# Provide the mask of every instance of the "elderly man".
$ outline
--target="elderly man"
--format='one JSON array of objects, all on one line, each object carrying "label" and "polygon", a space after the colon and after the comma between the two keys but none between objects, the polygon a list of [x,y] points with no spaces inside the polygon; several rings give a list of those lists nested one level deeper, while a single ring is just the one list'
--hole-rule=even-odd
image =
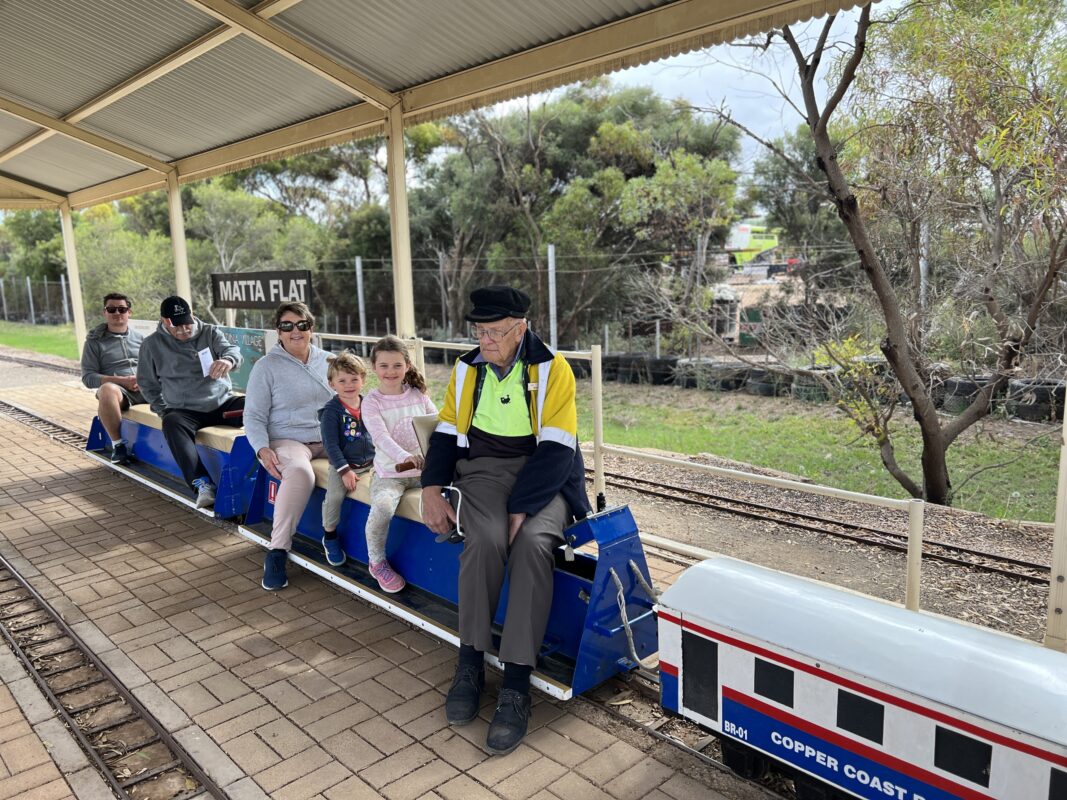
[{"label": "elderly man", "polygon": [[83,347],[81,362],[82,382],[88,388],[97,390],[98,416],[112,443],[111,462],[123,466],[130,461],[129,445],[121,433],[121,414],[132,405],[146,402],[139,390],[136,375],[139,353],[143,338],[141,334],[128,328],[132,301],[124,294],[112,292],[103,298],[104,322],[89,332]]},{"label": "elderly man", "polygon": [[574,375],[568,363],[529,331],[525,316],[531,300],[523,291],[504,286],[488,286],[471,292],[472,310],[467,316],[479,345],[456,361],[422,474],[424,522],[436,533],[446,533],[456,520],[454,509],[441,495],[441,487],[452,482],[463,494],[461,527],[466,535],[459,572],[459,630],[461,645],[456,673],[444,706],[449,724],[460,726],[476,718],[484,685],[484,652],[493,648],[492,624],[505,575],[509,578],[509,596],[498,656],[504,664],[504,679],[486,741],[487,751],[499,755],[515,750],[527,731],[531,703],[529,682],[545,631],[552,599],[554,561],[553,550],[563,543],[562,531],[566,523],[589,514],[582,457],[577,445],[577,418]]},{"label": "elderly man", "polygon": [[219,329],[194,317],[188,303],[180,297],[172,296],[162,302],[158,330],[143,341],[136,377],[143,394],[156,414],[162,418],[162,430],[172,454],[195,497],[197,509],[214,505],[216,488],[197,451],[195,437],[200,428],[215,425],[241,426],[244,398],[233,394],[229,372],[241,364],[242,359],[238,345],[229,342]]}]

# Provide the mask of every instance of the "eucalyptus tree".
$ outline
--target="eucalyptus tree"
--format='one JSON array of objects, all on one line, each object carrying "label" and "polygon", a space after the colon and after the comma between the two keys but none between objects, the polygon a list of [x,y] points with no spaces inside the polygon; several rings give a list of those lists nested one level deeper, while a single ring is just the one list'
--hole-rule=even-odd
[{"label": "eucalyptus tree", "polygon": [[[947,462],[947,450],[963,431],[990,412],[992,395],[1024,366],[1041,327],[1063,312],[1057,288],[1067,261],[1067,105],[1067,45],[1061,2],[1034,0],[1006,3],[983,0],[954,0],[908,6],[876,24],[867,5],[858,16],[851,45],[835,61],[824,100],[817,91],[820,69],[836,47],[833,15],[823,22],[812,42],[805,42],[788,26],[778,33],[794,59],[802,97],[795,105],[803,116],[830,199],[854,246],[859,266],[883,319],[884,335],[879,346],[908,399],[923,440],[919,476],[897,462],[888,419],[866,429],[877,441],[885,467],[910,494],[938,503],[951,503],[952,489]],[[985,364],[993,376],[961,416],[941,420],[931,390],[931,332],[937,318],[925,293],[927,289],[959,314],[941,325],[964,326],[984,321],[990,334]],[[940,259],[924,280],[921,271],[930,258]],[[892,225],[899,235],[885,235]]]}]

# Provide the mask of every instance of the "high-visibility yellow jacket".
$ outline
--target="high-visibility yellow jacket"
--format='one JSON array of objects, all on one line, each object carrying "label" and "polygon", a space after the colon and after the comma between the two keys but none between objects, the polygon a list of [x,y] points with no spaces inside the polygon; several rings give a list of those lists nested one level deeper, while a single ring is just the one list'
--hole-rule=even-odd
[{"label": "high-visibility yellow jacket", "polygon": [[[520,472],[508,502],[508,513],[537,514],[558,492],[562,494],[573,516],[580,519],[591,511],[585,487],[584,465],[577,438],[577,416],[574,373],[564,357],[548,348],[534,333],[527,331],[519,353],[526,373],[524,378],[532,431],[538,445]],[[468,435],[475,412],[475,400],[480,371],[490,366],[479,358],[480,350],[476,348],[461,356],[455,363],[422,474],[422,486],[444,486],[452,482],[457,460],[469,457]]]}]

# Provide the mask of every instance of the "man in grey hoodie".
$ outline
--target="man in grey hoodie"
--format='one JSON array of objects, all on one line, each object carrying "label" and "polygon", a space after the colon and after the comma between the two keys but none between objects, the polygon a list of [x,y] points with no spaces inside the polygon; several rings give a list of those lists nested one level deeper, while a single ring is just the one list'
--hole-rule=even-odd
[{"label": "man in grey hoodie", "polygon": [[124,465],[130,461],[128,442],[121,436],[121,414],[132,405],[146,402],[139,390],[136,373],[139,352],[143,337],[140,333],[129,329],[129,318],[132,302],[126,295],[112,292],[103,298],[104,322],[88,332],[83,348],[81,361],[82,381],[87,388],[97,389],[98,417],[112,441],[111,462]]},{"label": "man in grey hoodie", "polygon": [[229,372],[241,364],[242,358],[238,346],[228,341],[221,330],[194,317],[188,303],[180,297],[170,296],[161,303],[161,319],[156,332],[145,339],[141,347],[137,378],[142,392],[156,414],[162,418],[163,433],[186,482],[194,492],[197,509],[212,506],[215,500],[216,488],[196,449],[195,438],[200,428],[216,425],[241,426],[245,397],[233,395]]}]

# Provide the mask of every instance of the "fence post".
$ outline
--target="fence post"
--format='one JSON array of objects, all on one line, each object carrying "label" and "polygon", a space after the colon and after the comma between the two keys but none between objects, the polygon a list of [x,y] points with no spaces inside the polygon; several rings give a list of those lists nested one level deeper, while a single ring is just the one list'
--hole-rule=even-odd
[{"label": "fence post", "polygon": [[[364,337],[367,335],[366,314],[364,295],[363,277],[362,260],[361,256],[355,256],[355,262],[359,319],[359,334]],[[365,342],[360,342],[362,356],[366,357],[367,351]]]},{"label": "fence post", "polygon": [[32,286],[30,277],[26,275],[26,281],[28,301],[30,316],[30,320],[31,324],[36,324],[34,304],[32,294]]},{"label": "fence post", "polygon": [[8,313],[6,297],[6,292],[4,286],[6,279],[0,277],[0,301],[2,301],[3,313],[3,317],[6,322],[8,319]]},{"label": "fence post", "polygon": [[70,324],[70,317],[65,274],[61,274],[61,293],[64,317],[65,324]]},{"label": "fence post", "polygon": [[[443,251],[438,253],[439,269],[440,297],[440,302],[442,317],[442,328],[446,327],[447,313],[447,296],[446,289],[445,268],[446,258]],[[449,338],[451,334],[449,333],[445,338]]]},{"label": "fence post", "polygon": [[548,244],[548,278],[549,300],[550,322],[550,345],[553,350],[557,349],[557,314],[556,291],[556,267],[555,244]]},{"label": "fence post", "polygon": [[660,359],[661,353],[661,321],[657,319],[655,323],[655,357]]}]

